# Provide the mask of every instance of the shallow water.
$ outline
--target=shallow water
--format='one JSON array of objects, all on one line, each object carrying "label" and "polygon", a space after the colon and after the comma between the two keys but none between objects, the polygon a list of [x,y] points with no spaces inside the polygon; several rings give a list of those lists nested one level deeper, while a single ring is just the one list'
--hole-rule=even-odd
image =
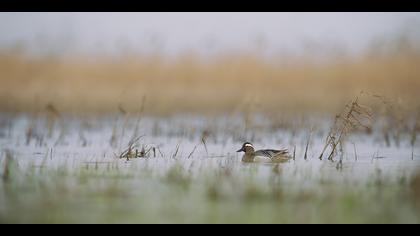
[{"label": "shallow water", "polygon": [[[318,120],[319,128],[311,137],[307,160],[303,160],[305,146],[309,135],[309,128],[305,129],[305,125],[300,129],[271,129],[270,121],[259,118],[247,131],[244,122],[240,117],[224,117],[206,118],[198,116],[178,116],[166,118],[145,117],[139,118],[107,117],[95,118],[88,118],[68,117],[55,122],[49,138],[46,119],[21,115],[13,118],[2,117],[3,124],[1,128],[0,145],[2,150],[9,150],[17,156],[17,160],[23,165],[28,162],[42,160],[48,157],[47,165],[58,165],[63,162],[71,162],[80,164],[90,162],[124,161],[116,158],[127,146],[131,138],[141,136],[138,142],[137,149],[155,147],[155,154],[150,150],[147,162],[159,164],[170,159],[190,161],[199,161],[219,162],[223,160],[233,160],[239,163],[242,153],[235,152],[246,141],[251,141],[257,149],[273,148],[278,149],[287,147],[292,156],[295,147],[295,160],[284,165],[297,165],[328,169],[331,166],[334,172],[339,157],[335,158],[336,162],[322,161],[318,159],[324,144],[325,138],[317,133],[326,134],[328,130],[328,121]],[[420,152],[418,147],[412,148],[408,141],[402,143],[398,148],[394,145],[387,148],[384,141],[377,141],[377,135],[356,134],[351,136],[345,148],[343,156],[343,172],[358,172],[354,177],[365,178],[368,170],[377,168],[386,169],[387,173],[399,172],[401,168],[410,171],[419,166],[420,160]],[[28,127],[32,124],[34,136],[26,144]],[[203,132],[208,132],[205,141],[206,145],[202,143]],[[111,143],[113,134],[116,141]],[[179,150],[173,159],[178,145]]]},{"label": "shallow water", "polygon": [[[252,197],[261,198],[263,204],[249,210],[241,205],[227,207],[225,214],[231,215],[230,222],[254,222],[249,218],[241,218],[241,211],[254,212],[267,211],[265,216],[255,222],[266,221],[276,213],[265,208],[274,202],[265,198],[277,195],[272,191],[278,187],[287,192],[284,198],[291,199],[292,203],[280,206],[291,211],[297,206],[293,194],[299,195],[308,191],[315,195],[315,202],[337,192],[356,194],[365,188],[379,183],[393,189],[390,194],[407,188],[407,183],[420,168],[419,147],[412,148],[408,141],[403,141],[398,148],[394,145],[387,148],[378,131],[371,134],[358,133],[350,136],[344,148],[341,165],[337,156],[333,161],[317,159],[322,150],[330,120],[322,118],[308,120],[300,119],[288,121],[287,125],[276,125],[269,119],[259,116],[248,122],[239,116],[235,117],[224,116],[214,117],[189,116],[157,117],[131,117],[118,114],[105,117],[83,117],[71,116],[55,119],[51,123],[43,116],[2,114],[0,125],[1,164],[5,167],[7,155],[11,156],[16,170],[9,175],[10,180],[1,182],[0,213],[2,221],[21,222],[37,221],[36,217],[22,216],[30,209],[47,212],[38,220],[42,222],[76,222],[80,220],[91,222],[151,222],[222,222],[226,218],[209,217],[224,211],[212,199],[247,199],[248,190]],[[281,164],[241,163],[241,153],[236,152],[244,141],[251,141],[256,148],[289,148],[291,153],[295,152],[295,159]],[[123,206],[113,206],[109,209],[103,206],[97,206],[85,217],[78,218],[76,212],[63,214],[70,205],[77,208],[103,201],[108,203],[115,199],[139,205],[130,208]],[[132,138],[140,136],[137,150],[155,148],[155,153],[150,149],[147,157],[128,159],[118,157]],[[60,193],[60,189],[71,194],[83,196],[84,202],[73,203]],[[303,158],[310,127],[315,127],[309,147],[307,160]],[[401,213],[404,217],[391,220],[404,222],[407,213],[415,223],[418,219],[415,212]],[[314,216],[299,216],[296,221],[318,222]],[[130,220],[116,217],[120,210],[135,218]],[[200,212],[202,218],[189,218],[185,216],[193,211]],[[350,212],[348,217],[351,223],[358,214]],[[46,193],[51,195],[51,203],[44,203]],[[171,201],[176,201],[177,207],[169,206]],[[334,222],[334,218],[328,217],[325,222]],[[167,202],[168,206],[157,204],[162,201]],[[32,126],[30,138],[27,133]],[[20,194],[14,201],[10,196],[16,196]],[[48,123],[52,127],[49,135]],[[105,211],[105,216],[97,216]],[[5,168],[1,169],[4,177]],[[348,216],[343,213],[343,220]]]}]

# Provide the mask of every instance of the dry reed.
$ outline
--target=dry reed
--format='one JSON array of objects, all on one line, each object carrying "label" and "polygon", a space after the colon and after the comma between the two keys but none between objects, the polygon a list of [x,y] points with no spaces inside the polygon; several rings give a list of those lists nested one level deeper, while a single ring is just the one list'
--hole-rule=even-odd
[{"label": "dry reed", "polygon": [[186,111],[209,113],[234,111],[240,109],[245,112],[247,108],[240,105],[251,101],[257,112],[282,113],[288,111],[298,111],[337,112],[343,104],[362,90],[399,97],[409,105],[419,105],[420,95],[417,90],[420,86],[420,74],[417,69],[420,62],[420,54],[415,52],[406,53],[398,52],[391,54],[368,54],[355,58],[344,57],[320,63],[309,59],[265,58],[253,53],[236,53],[220,55],[210,58],[202,58],[193,53],[181,55],[172,60],[159,55],[129,55],[118,57],[78,56],[33,58],[23,53],[13,52],[2,52],[0,56],[0,83],[0,111],[31,111],[42,110],[46,103],[63,112],[114,112],[121,104],[126,112],[137,111],[144,97],[147,97],[147,113],[166,114]]}]

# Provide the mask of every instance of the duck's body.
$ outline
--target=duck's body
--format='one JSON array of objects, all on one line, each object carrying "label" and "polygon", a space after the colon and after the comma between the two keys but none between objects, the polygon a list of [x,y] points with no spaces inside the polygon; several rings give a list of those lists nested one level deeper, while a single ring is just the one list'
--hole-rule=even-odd
[{"label": "duck's body", "polygon": [[287,149],[278,150],[270,149],[259,150],[255,151],[254,148],[251,143],[247,142],[245,143],[244,143],[241,149],[236,152],[245,152],[245,153],[242,158],[243,163],[244,162],[285,162],[291,159],[291,158],[288,154],[288,153]]}]

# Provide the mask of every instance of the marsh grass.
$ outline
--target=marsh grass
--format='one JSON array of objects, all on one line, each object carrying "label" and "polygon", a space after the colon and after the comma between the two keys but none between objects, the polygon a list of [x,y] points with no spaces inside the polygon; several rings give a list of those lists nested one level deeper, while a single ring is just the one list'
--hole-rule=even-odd
[{"label": "marsh grass", "polygon": [[5,150],[4,152],[5,157],[4,158],[3,169],[2,176],[2,180],[5,182],[9,181],[11,177],[11,169],[14,161],[10,150]]},{"label": "marsh grass", "polygon": [[[305,148],[304,160],[307,160],[308,154],[308,149],[310,144],[311,138],[313,132],[313,128],[311,128]],[[293,159],[296,159],[294,158],[295,156],[295,146],[294,148],[293,155]]]},{"label": "marsh grass", "polygon": [[122,159],[126,159],[128,161],[133,158],[146,158],[150,157],[151,150],[153,153],[153,157],[156,157],[156,148],[152,146],[146,149],[144,143],[141,147],[140,152],[139,149],[140,143],[140,139],[144,137],[144,135],[137,137],[132,137],[128,143],[127,147],[118,155],[118,158]]},{"label": "marsh grass", "polygon": [[344,104],[361,90],[398,97],[411,107],[418,105],[420,100],[417,90],[420,86],[418,68],[420,57],[417,51],[402,50],[386,54],[382,53],[368,53],[352,58],[344,56],[321,62],[314,60],[309,57],[295,58],[275,57],[267,59],[255,52],[224,53],[211,58],[203,58],[193,53],[181,54],[170,60],[161,55],[145,55],[141,54],[123,55],[118,57],[91,55],[56,56],[46,57],[33,57],[23,52],[0,52],[0,71],[2,71],[0,93],[0,109],[11,111],[43,111],[45,104],[52,104],[55,109],[61,112],[114,112],[116,107],[121,107],[127,113],[138,111],[147,97],[147,106],[146,113],[166,115],[181,112],[188,112],[208,114],[231,112],[254,112],[281,113],[294,111],[321,112],[338,112]]},{"label": "marsh grass", "polygon": [[417,136],[420,131],[420,108],[418,108],[415,117],[414,125],[412,127],[411,132],[411,136],[410,143],[413,149],[416,144],[417,138]]}]

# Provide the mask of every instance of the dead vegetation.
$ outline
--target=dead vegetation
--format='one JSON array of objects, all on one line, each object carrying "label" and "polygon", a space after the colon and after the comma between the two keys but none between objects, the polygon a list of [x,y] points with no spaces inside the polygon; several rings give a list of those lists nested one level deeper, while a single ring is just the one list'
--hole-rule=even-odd
[{"label": "dead vegetation", "polygon": [[410,117],[414,113],[408,112],[404,109],[406,107],[401,100],[396,101],[388,98],[384,96],[376,95],[372,95],[376,98],[382,103],[381,115],[385,119],[382,127],[382,131],[385,142],[388,147],[390,147],[393,141],[398,148],[400,145],[403,134],[410,132],[408,126]]},{"label": "dead vegetation", "polygon": [[[371,129],[372,117],[373,115],[371,109],[359,103],[359,96],[357,96],[354,100],[346,105],[344,109],[340,114],[336,115],[335,120],[326,138],[325,145],[319,157],[321,161],[329,146],[328,160],[332,160],[339,152],[343,154],[344,143],[347,137],[351,132],[361,128],[367,129]],[[360,95],[363,95],[363,91],[362,93]]]},{"label": "dead vegetation", "polygon": [[149,157],[150,152],[152,149],[155,157],[155,151],[154,147],[151,147],[146,150],[144,145],[142,145],[140,151],[139,150],[140,145],[139,143],[140,139],[144,136],[140,136],[130,140],[128,144],[126,149],[121,152],[118,156],[120,159],[124,158],[128,161],[133,158],[142,158]]}]

